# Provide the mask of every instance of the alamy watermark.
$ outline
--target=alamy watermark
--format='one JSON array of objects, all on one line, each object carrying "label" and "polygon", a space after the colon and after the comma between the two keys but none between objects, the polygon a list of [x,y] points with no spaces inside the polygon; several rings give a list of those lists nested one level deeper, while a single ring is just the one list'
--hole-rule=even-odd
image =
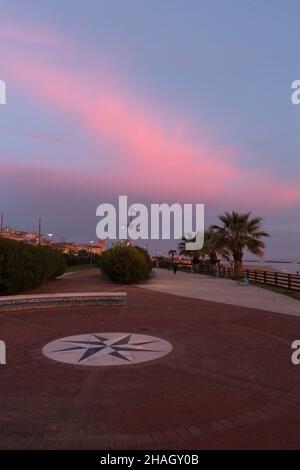
[{"label": "alamy watermark", "polygon": [[0,365],[5,365],[6,363],[6,345],[4,341],[2,340],[0,340]]},{"label": "alamy watermark", "polygon": [[204,204],[184,204],[174,203],[170,205],[166,203],[156,204],[150,204],[150,214],[147,205],[140,203],[131,204],[128,208],[128,197],[123,195],[119,197],[118,206],[117,210],[113,204],[107,203],[100,204],[97,208],[96,215],[101,218],[96,227],[96,234],[99,239],[116,239],[125,240],[129,238],[133,240],[143,239],[161,240],[180,239],[184,238],[187,240],[186,245],[186,250],[199,250],[203,247],[204,239]]},{"label": "alamy watermark", "polygon": [[294,340],[291,345],[291,348],[295,350],[292,354],[291,358],[291,362],[295,365],[299,365],[300,363],[300,340]]},{"label": "alamy watermark", "polygon": [[2,80],[0,80],[0,105],[2,104],[6,104],[6,83]]}]

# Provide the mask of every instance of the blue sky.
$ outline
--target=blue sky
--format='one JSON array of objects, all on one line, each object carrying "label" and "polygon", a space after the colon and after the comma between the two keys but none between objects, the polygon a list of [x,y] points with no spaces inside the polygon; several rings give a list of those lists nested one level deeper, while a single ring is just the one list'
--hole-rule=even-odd
[{"label": "blue sky", "polygon": [[[291,82],[299,78],[298,49],[300,6],[297,1],[170,1],[164,0],[114,1],[13,1],[1,5],[0,46],[2,61],[0,77],[7,82],[8,104],[0,108],[0,157],[3,179],[0,189],[0,207],[5,211],[7,224],[31,229],[40,214],[44,220],[45,230],[70,239],[87,240],[96,228],[95,208],[102,202],[109,202],[121,193],[142,201],[205,202],[208,223],[214,222],[216,214],[226,209],[250,210],[264,217],[267,229],[272,233],[267,252],[273,256],[300,257],[299,242],[300,231],[299,222],[300,190],[299,185],[300,107],[291,104]],[[105,112],[113,122],[108,126],[105,122]],[[65,89],[73,96],[64,101]]]}]

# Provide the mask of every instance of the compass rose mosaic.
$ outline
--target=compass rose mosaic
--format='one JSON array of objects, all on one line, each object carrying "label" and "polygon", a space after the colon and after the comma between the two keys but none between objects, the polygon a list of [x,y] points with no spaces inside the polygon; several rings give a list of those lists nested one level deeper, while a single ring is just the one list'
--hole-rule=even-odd
[{"label": "compass rose mosaic", "polygon": [[67,337],[53,341],[44,346],[43,350],[43,354],[49,358],[60,362],[79,365],[92,366],[106,366],[134,364],[152,360],[159,358],[169,353],[172,349],[172,345],[167,341],[160,338],[146,335],[127,333],[94,333]]}]

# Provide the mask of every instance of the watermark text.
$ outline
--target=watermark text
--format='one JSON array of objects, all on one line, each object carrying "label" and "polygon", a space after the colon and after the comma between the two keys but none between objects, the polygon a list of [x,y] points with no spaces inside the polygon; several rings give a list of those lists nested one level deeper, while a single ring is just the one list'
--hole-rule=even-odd
[{"label": "watermark text", "polygon": [[5,365],[6,363],[6,345],[4,341],[2,340],[0,340],[0,365]]},{"label": "watermark text", "polygon": [[141,239],[145,240],[149,239],[154,240],[168,240],[172,239],[176,240],[184,238],[187,240],[186,245],[186,250],[199,250],[203,247],[204,239],[204,204],[184,204],[174,203],[170,205],[166,203],[156,204],[150,204],[150,214],[147,205],[140,203],[136,203],[128,206],[128,197],[123,195],[119,197],[117,209],[113,204],[107,203],[100,204],[97,208],[96,215],[101,220],[97,223],[96,232],[98,239],[116,239],[125,240],[129,238],[133,240]]},{"label": "watermark text", "polygon": [[291,343],[291,348],[295,350],[292,354],[291,358],[291,362],[295,365],[299,365],[300,363],[300,340],[294,340],[292,344]]},{"label": "watermark text", "polygon": [[6,104],[6,83],[2,80],[0,80],[0,106],[2,103],[2,105]]}]

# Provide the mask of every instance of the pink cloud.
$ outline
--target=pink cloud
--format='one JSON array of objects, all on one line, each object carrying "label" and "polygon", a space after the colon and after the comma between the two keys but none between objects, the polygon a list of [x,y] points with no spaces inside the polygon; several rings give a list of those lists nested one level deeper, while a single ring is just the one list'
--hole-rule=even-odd
[{"label": "pink cloud", "polygon": [[[85,71],[69,69],[59,57],[55,62],[44,53],[32,52],[31,48],[24,54],[11,44],[6,48],[1,44],[0,49],[1,55],[5,53],[4,70],[16,85],[40,100],[44,105],[56,111],[60,118],[73,120],[80,132],[84,132],[100,143],[104,141],[112,146],[117,156],[117,166],[109,165],[105,175],[104,186],[114,186],[117,194],[132,191],[146,195],[159,197],[194,198],[206,202],[222,198],[233,204],[237,202],[260,201],[261,205],[271,207],[291,205],[300,202],[300,190],[297,186],[282,182],[274,175],[243,168],[238,163],[239,148],[217,145],[210,136],[200,137],[196,143],[189,136],[195,134],[195,125],[186,123],[186,119],[172,117],[158,106],[154,110],[152,104],[145,103],[131,91],[117,85],[115,80],[96,70]],[[99,178],[94,177],[92,168],[88,173],[90,185],[99,184]],[[55,39],[51,34],[45,33],[41,37],[41,44],[47,40],[55,44]],[[22,40],[25,31],[12,30],[10,35]],[[39,34],[34,34],[28,38],[39,38]],[[82,169],[80,175],[80,179],[86,170]],[[78,49],[72,52],[78,55]],[[90,157],[88,165],[92,165]]]},{"label": "pink cloud", "polygon": [[[262,213],[267,210],[269,214],[294,203],[300,194],[286,188],[277,180],[270,178],[267,182],[259,181],[254,192],[252,185],[246,185],[242,188],[231,188],[227,189],[215,187],[208,181],[207,186],[189,186],[185,185],[179,186],[170,179],[164,187],[159,179],[152,180],[151,185],[145,183],[143,178],[136,178],[134,184],[131,176],[117,173],[111,168],[101,172],[100,178],[98,172],[80,171],[72,168],[63,171],[49,167],[46,163],[40,165],[11,163],[7,160],[1,164],[2,185],[8,192],[13,190],[16,199],[20,194],[22,201],[28,198],[35,199],[38,193],[38,202],[55,200],[65,203],[64,198],[74,197],[84,200],[92,198],[95,202],[95,207],[90,209],[93,213],[97,204],[104,202],[110,202],[120,194],[129,194],[130,203],[145,201],[152,202],[176,202],[209,203],[217,207],[224,207],[229,209],[246,210]],[[265,198],[266,194],[274,195],[274,187],[281,197],[271,197]],[[71,213],[76,208],[70,207]]]}]

